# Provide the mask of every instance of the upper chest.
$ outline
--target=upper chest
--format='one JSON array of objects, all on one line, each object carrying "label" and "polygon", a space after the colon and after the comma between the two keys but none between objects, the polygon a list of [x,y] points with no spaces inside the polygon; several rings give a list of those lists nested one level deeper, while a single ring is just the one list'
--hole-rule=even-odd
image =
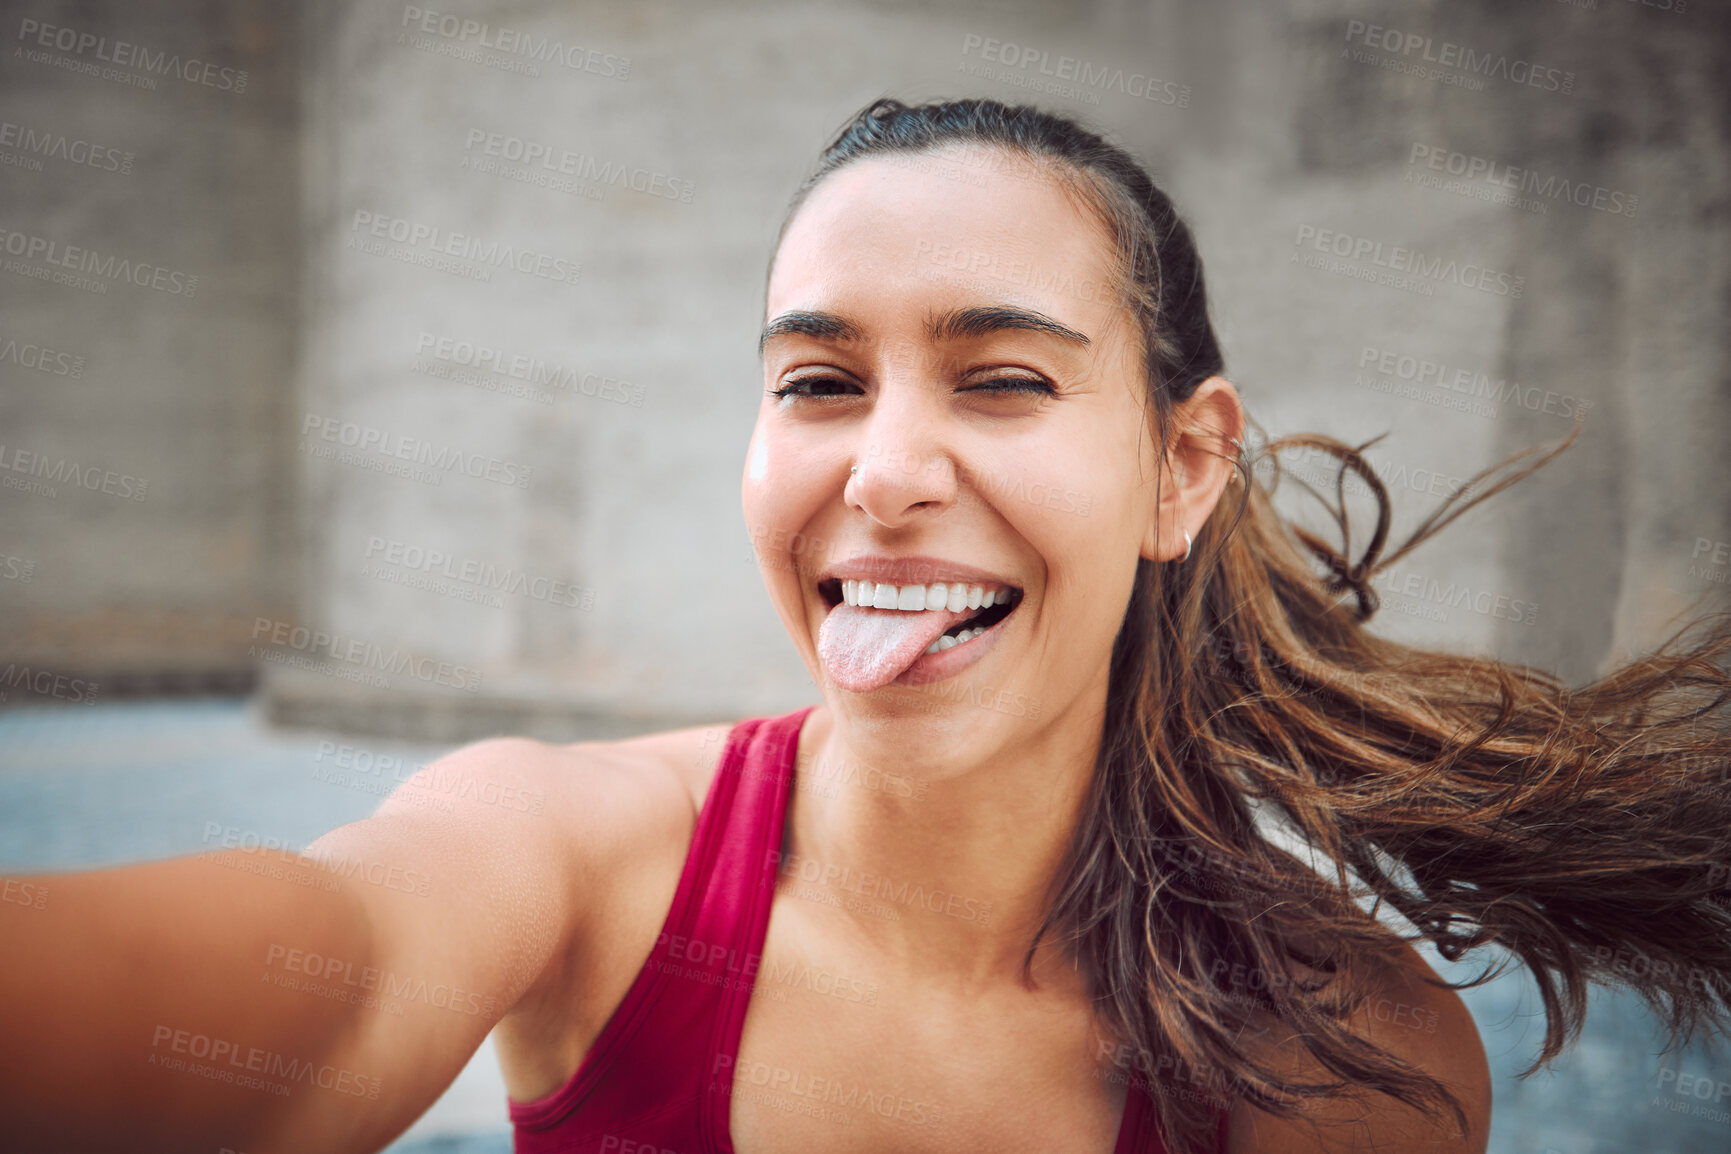
[{"label": "upper chest", "polygon": [[1003,981],[969,991],[902,963],[893,964],[837,932],[833,910],[815,910],[785,888],[777,893],[737,1052],[723,1082],[731,1092],[730,1129],[736,1154],[812,1149],[841,1154],[894,1151],[910,1154],[983,1150],[1110,1154],[1115,1146],[1126,1095],[1082,993],[1076,989],[1027,990]]}]

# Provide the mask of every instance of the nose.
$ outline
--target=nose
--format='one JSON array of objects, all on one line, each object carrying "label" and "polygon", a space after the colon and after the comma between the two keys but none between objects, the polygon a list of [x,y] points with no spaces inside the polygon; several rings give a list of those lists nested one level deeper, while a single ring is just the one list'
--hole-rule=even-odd
[{"label": "nose", "polygon": [[843,496],[848,506],[888,529],[902,528],[919,516],[940,512],[957,501],[957,472],[953,461],[942,445],[935,414],[924,412],[917,403],[890,401],[880,395],[878,406],[866,428]]}]

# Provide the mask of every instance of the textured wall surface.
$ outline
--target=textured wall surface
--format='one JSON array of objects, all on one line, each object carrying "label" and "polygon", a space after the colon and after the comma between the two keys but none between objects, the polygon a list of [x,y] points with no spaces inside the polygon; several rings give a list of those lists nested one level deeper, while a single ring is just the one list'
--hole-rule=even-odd
[{"label": "textured wall surface", "polygon": [[[1567,455],[1383,575],[1381,630],[1539,663],[1578,680],[1659,637],[1669,616],[1724,588],[1728,567],[1709,563],[1727,535],[1726,134],[1721,13],[1640,4],[1388,5],[1315,1],[1294,5],[791,6],[738,15],[698,5],[470,5],[456,22],[413,6],[19,8],[3,73],[16,162],[0,167],[14,232],[199,278],[192,293],[83,274],[99,290],[35,279],[63,268],[28,252],[1,282],[7,340],[82,359],[74,376],[4,360],[6,571],[6,657],[120,689],[117,673],[264,674],[277,717],[443,739],[503,729],[576,735],[788,708],[812,692],[763,595],[735,494],[759,380],[753,353],[765,261],[785,200],[834,126],[872,95],[1039,98],[1115,133],[1151,164],[1199,232],[1232,375],[1269,433],[1313,430],[1363,442],[1409,526],[1478,469],[1584,421]],[[61,158],[52,135],[124,154],[124,172]],[[150,73],[151,52],[211,60],[218,72]],[[41,28],[95,31],[110,46],[60,51]],[[1319,460],[1287,459],[1296,477],[1319,480]]]},{"label": "textured wall surface", "polygon": [[[255,613],[292,610],[293,509],[299,501],[289,453],[300,308],[299,28],[292,14],[276,4],[211,2],[153,6],[75,3],[8,4],[0,28],[0,202],[6,233],[0,289],[0,542],[0,658],[65,680],[49,697],[74,693],[70,680],[92,681],[109,693],[131,685],[237,684],[248,669],[246,630]],[[9,699],[31,698],[30,678],[7,685]]]},{"label": "textured wall surface", "polygon": [[[630,716],[667,719],[781,709],[811,696],[760,594],[734,494],[756,378],[751,353],[765,256],[782,204],[816,148],[850,111],[880,92],[1039,98],[1113,131],[1150,161],[1199,231],[1235,378],[1272,434],[1312,428],[1358,443],[1386,433],[1372,455],[1407,525],[1500,457],[1583,425],[1576,447],[1543,474],[1382,576],[1384,630],[1440,644],[1491,649],[1584,678],[1611,655],[1653,640],[1664,616],[1714,587],[1688,552],[1726,535],[1724,237],[1712,224],[1727,152],[1711,25],[1623,3],[1600,10],[1310,3],[1278,15],[1253,5],[1088,6],[1037,14],[872,6],[736,15],[669,6],[572,14],[501,5],[468,14],[497,30],[595,47],[601,59],[522,75],[522,60],[406,15],[336,9],[311,35],[308,113],[309,268],[301,398],[306,412],[487,456],[531,471],[523,488],[451,475],[438,487],[303,461],[309,534],[301,613],[312,628],[436,652],[481,674],[475,694],[412,683],[374,690],[294,671],[272,683],[281,712],[418,732],[502,709],[500,723],[604,731]],[[382,218],[582,264],[577,284],[555,286],[506,270],[483,282],[350,246]],[[451,570],[431,554],[572,587],[576,607],[520,594],[476,600],[488,578],[424,592],[397,583]],[[469,346],[545,366],[569,387],[525,399],[509,374],[459,364]],[[1039,90],[1066,55],[1097,80]],[[605,183],[609,170],[663,183],[659,194]],[[378,566],[382,539],[411,565]]]}]

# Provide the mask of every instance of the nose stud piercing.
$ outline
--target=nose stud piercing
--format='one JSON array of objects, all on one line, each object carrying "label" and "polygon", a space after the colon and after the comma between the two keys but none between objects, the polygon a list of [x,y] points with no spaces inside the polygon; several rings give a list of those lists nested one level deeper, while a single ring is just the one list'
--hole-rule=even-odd
[{"label": "nose stud piercing", "polygon": [[850,473],[853,474],[858,474],[858,465],[851,466]]}]

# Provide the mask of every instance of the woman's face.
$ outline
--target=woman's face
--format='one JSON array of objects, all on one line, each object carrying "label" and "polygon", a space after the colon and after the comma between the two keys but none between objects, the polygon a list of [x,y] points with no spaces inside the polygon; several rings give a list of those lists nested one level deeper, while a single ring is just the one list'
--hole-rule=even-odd
[{"label": "woman's face", "polygon": [[[922,719],[940,746],[958,737],[994,747],[1082,708],[1098,724],[1111,646],[1126,607],[1139,557],[1166,561],[1184,552],[1182,529],[1199,526],[1171,507],[1156,538],[1156,456],[1146,414],[1140,335],[1110,287],[1113,249],[1100,221],[1050,177],[993,153],[954,149],[936,154],[860,160],[829,176],[813,191],[785,233],[768,286],[763,397],[743,480],[744,513],[774,604],[832,708],[844,719]],[[987,611],[964,601],[974,586],[1012,600]],[[859,581],[872,581],[867,606],[848,605]],[[955,644],[938,639],[979,625],[986,630]]]}]

